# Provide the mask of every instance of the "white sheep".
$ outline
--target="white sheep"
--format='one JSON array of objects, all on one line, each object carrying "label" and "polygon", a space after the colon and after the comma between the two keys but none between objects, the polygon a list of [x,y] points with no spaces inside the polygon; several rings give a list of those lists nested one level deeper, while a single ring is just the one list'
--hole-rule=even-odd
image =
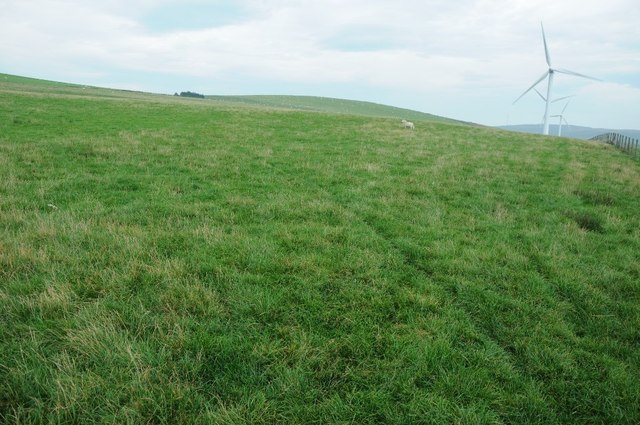
[{"label": "white sheep", "polygon": [[415,128],[415,126],[413,122],[408,121],[404,119],[403,118],[402,122],[405,129],[409,129],[414,130]]}]

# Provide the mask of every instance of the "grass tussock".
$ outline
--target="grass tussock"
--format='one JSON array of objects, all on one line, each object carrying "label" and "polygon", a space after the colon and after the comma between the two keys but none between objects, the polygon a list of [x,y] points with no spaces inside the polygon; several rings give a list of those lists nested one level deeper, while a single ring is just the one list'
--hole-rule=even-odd
[{"label": "grass tussock", "polygon": [[194,101],[17,80],[0,82],[0,119],[0,423],[36,423],[636,423],[640,421],[639,284],[640,221],[638,211],[640,168],[629,158],[583,143],[416,119],[416,131],[404,131],[396,119],[257,108],[216,101]]},{"label": "grass tussock", "polygon": [[581,229],[588,231],[598,232],[600,233],[604,231],[604,226],[602,220],[597,216],[591,213],[587,212],[578,212],[576,213],[570,213],[569,215]]},{"label": "grass tussock", "polygon": [[615,203],[615,199],[609,194],[602,191],[590,191],[578,190],[573,193],[586,202],[593,205],[597,205],[610,206]]}]

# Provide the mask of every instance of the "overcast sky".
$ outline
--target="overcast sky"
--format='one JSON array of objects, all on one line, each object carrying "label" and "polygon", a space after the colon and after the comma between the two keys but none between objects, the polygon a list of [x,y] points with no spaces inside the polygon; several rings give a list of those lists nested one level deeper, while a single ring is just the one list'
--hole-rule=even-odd
[{"label": "overcast sky", "polygon": [[[614,128],[640,128],[640,2],[634,0],[165,0],[0,0],[0,72],[58,81],[171,94],[188,90],[206,94],[278,94],[326,96],[377,102],[489,125],[540,123],[544,109],[543,101],[532,91],[513,106],[512,102],[547,70],[540,25],[543,21],[553,65],[600,78],[602,83],[561,74],[555,79],[553,98],[575,94],[564,115],[570,124]],[[552,112],[557,114],[566,103],[557,101]],[[547,91],[543,81],[538,90]]]}]

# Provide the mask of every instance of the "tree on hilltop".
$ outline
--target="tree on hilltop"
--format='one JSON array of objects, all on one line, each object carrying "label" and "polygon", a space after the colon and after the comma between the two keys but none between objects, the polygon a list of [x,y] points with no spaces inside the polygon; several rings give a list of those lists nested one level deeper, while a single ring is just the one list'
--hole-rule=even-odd
[{"label": "tree on hilltop", "polygon": [[[185,97],[200,98],[204,99],[206,97],[202,94],[201,94],[189,91],[185,91],[187,92],[181,92],[179,95],[180,96]],[[178,93],[176,91],[175,96],[178,96]]]}]

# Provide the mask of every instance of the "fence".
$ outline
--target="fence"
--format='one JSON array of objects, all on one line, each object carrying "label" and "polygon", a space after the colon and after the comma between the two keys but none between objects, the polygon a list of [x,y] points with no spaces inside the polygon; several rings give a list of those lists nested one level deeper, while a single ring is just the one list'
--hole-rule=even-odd
[{"label": "fence", "polygon": [[604,142],[615,146],[631,155],[637,156],[640,155],[640,141],[636,139],[622,135],[618,133],[606,133],[594,137],[590,140],[595,140]]}]

